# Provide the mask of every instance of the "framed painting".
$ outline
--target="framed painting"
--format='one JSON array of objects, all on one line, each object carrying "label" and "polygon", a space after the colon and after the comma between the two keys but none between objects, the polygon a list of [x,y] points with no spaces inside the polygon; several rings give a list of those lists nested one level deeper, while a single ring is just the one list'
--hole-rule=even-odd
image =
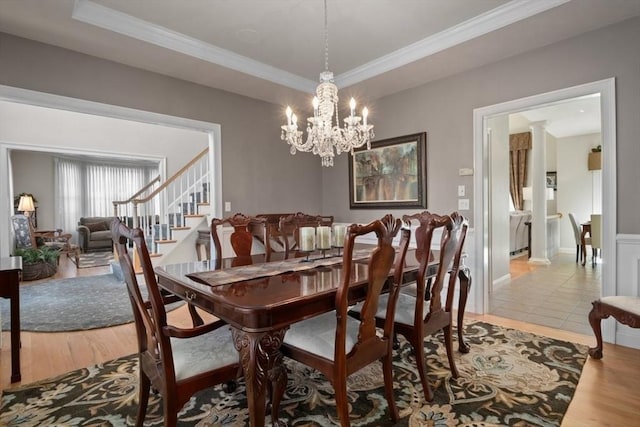
[{"label": "framed painting", "polygon": [[371,142],[371,150],[363,149],[355,150],[349,159],[349,180],[350,208],[354,209],[401,208],[426,208],[427,193],[426,188],[427,165],[426,150],[426,132]]}]

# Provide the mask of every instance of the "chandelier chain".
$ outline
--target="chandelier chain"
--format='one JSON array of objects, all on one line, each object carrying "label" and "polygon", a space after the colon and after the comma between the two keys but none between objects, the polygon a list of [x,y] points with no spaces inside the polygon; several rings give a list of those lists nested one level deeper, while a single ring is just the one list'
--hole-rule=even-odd
[{"label": "chandelier chain", "polygon": [[328,19],[327,14],[328,16],[327,5],[327,0],[324,0],[324,15],[325,49],[325,71],[329,71],[329,44],[328,23]]}]

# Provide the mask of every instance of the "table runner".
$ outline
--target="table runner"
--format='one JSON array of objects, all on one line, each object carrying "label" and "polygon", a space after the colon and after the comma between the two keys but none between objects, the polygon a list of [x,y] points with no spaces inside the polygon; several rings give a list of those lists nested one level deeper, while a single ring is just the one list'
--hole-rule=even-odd
[{"label": "table runner", "polygon": [[[305,262],[306,258],[294,258],[278,261],[260,263],[217,270],[213,270],[193,273],[186,275],[192,280],[212,286],[218,286],[243,281],[273,276],[289,272],[296,272],[310,270],[322,266],[328,266],[342,263],[343,257],[328,255],[324,257],[320,254],[315,254],[308,257],[309,261]],[[358,249],[353,251],[352,259],[356,260],[368,258],[372,251],[371,247],[364,249]]]}]

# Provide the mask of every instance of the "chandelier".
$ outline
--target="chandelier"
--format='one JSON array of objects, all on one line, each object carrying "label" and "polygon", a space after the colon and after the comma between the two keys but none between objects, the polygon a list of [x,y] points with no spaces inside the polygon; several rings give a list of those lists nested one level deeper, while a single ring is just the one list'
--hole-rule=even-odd
[{"label": "chandelier", "polygon": [[[290,154],[295,155],[297,151],[310,152],[321,157],[322,165],[326,167],[334,166],[333,159],[335,155],[361,147],[365,144],[369,150],[371,140],[374,136],[373,126],[367,122],[368,110],[365,106],[362,111],[362,117],[355,115],[356,100],[352,97],[350,103],[350,115],[344,119],[344,127],[339,127],[338,104],[338,89],[334,82],[334,77],[328,66],[328,36],[327,13],[327,1],[324,0],[325,59],[325,70],[320,75],[320,83],[316,89],[316,95],[312,101],[314,116],[307,119],[307,139],[303,142],[303,132],[298,130],[297,117],[288,105],[286,110],[287,124],[282,126],[281,139],[290,145]],[[333,120],[335,115],[335,125]]]}]

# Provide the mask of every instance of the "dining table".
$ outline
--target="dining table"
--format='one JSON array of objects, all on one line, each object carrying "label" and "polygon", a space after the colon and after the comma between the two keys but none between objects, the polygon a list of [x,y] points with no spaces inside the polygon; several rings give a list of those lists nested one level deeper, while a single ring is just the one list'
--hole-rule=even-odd
[{"label": "dining table", "polygon": [[[221,268],[215,270],[216,260],[208,260],[160,266],[155,268],[159,286],[224,321],[230,325],[235,346],[238,351],[245,381],[250,422],[252,427],[262,427],[269,407],[276,408],[283,395],[287,380],[287,374],[280,348],[289,325],[294,323],[335,309],[335,297],[342,275],[342,258],[333,251],[325,252],[302,258],[283,259],[283,253],[272,253],[269,260],[265,260],[265,254],[221,259]],[[354,251],[354,262],[352,266],[349,300],[354,304],[364,299],[367,286],[367,248],[363,247]],[[459,270],[458,337],[459,351],[466,353],[470,348],[463,338],[462,329],[464,312],[471,281],[469,269],[462,265]],[[415,282],[419,263],[414,250],[409,250],[406,257],[402,283]],[[426,273],[427,278],[433,278],[438,268],[438,256],[433,256]],[[276,413],[271,413],[272,425],[282,425]]]}]

